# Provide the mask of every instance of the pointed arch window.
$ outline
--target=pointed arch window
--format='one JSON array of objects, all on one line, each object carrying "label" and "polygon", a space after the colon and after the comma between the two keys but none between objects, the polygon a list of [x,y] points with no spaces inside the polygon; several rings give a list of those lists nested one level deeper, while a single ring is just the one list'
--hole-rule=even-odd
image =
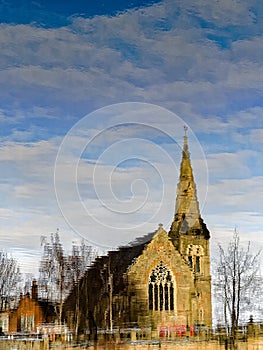
[{"label": "pointed arch window", "polygon": [[175,304],[174,300],[175,298],[175,284],[173,276],[171,272],[166,265],[165,266],[161,261],[152,271],[149,276],[148,285],[149,309],[156,311],[161,311],[163,310],[170,311],[174,310]]}]

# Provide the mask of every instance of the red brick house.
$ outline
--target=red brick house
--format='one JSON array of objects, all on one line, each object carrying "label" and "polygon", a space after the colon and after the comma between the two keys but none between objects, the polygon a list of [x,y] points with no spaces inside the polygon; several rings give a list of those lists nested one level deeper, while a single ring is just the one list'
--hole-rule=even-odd
[{"label": "red brick house", "polygon": [[29,292],[23,297],[21,294],[19,303],[17,309],[11,311],[9,319],[9,333],[23,332],[32,333],[36,332],[38,326],[44,323],[49,323],[55,321],[55,311],[53,305],[46,301],[40,300],[38,298],[37,284],[34,279],[32,287],[31,297]]}]

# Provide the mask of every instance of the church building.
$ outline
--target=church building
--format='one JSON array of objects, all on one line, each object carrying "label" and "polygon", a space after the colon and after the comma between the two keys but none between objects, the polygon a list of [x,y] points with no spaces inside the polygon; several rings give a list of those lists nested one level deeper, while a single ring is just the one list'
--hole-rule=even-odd
[{"label": "church building", "polygon": [[181,162],[179,183],[178,183],[174,218],[169,232],[166,232],[160,224],[156,232],[150,234],[142,239],[137,239],[137,243],[108,253],[108,255],[97,258],[78,285],[74,287],[64,304],[64,317],[69,327],[78,326],[78,331],[93,331],[100,328],[110,330],[124,328],[146,328],[157,331],[163,328],[176,331],[181,327],[187,330],[205,326],[211,327],[212,323],[210,257],[209,243],[210,234],[201,217],[188,146],[187,136],[185,134]]}]

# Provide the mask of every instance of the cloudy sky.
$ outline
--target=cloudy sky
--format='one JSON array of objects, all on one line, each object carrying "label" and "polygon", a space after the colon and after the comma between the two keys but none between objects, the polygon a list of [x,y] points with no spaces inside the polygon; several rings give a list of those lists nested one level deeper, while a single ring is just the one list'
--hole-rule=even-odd
[{"label": "cloudy sky", "polygon": [[124,244],[157,228],[160,221],[168,231],[174,214],[175,197],[185,124],[188,128],[187,133],[202,215],[211,232],[212,256],[216,255],[216,243],[227,241],[236,227],[243,241],[251,240],[255,248],[263,247],[263,155],[263,64],[263,3],[256,0],[216,0],[110,1],[96,2],[77,0],[73,2],[38,0],[7,0],[0,3],[0,65],[0,134],[1,188],[0,214],[1,218],[0,233],[1,247],[18,259],[24,272],[37,271],[37,261],[41,255],[40,236],[48,236],[58,228],[65,247],[82,238],[103,250]]}]

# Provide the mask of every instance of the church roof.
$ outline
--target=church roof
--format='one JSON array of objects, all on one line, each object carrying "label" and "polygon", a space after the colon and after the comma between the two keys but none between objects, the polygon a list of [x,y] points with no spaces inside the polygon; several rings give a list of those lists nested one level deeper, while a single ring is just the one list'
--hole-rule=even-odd
[{"label": "church roof", "polygon": [[118,292],[124,288],[125,286],[124,276],[127,271],[129,266],[133,263],[138,256],[140,256],[147,245],[151,240],[155,233],[156,232],[152,232],[145,236],[138,238],[133,242],[126,246],[121,247],[115,251],[110,251],[106,256],[98,257],[93,264],[90,269],[96,274],[96,270],[99,270],[101,277],[107,279],[110,274],[114,275],[113,284],[113,293],[114,291]]},{"label": "church roof", "polygon": [[[112,284],[112,290],[113,294],[120,294],[125,292],[127,284],[125,279],[128,268],[132,265],[136,258],[140,256],[147,245],[151,240],[155,233],[154,232],[137,239],[129,245],[121,247],[115,251],[109,251],[107,255],[97,257],[93,263],[89,268],[79,283],[82,285],[92,286],[92,288],[86,288],[90,305],[94,305],[99,301],[109,294],[109,283],[111,278]],[[74,290],[77,286],[73,286],[72,291],[66,299],[63,305],[68,305],[66,308],[73,302],[74,296]]]}]

